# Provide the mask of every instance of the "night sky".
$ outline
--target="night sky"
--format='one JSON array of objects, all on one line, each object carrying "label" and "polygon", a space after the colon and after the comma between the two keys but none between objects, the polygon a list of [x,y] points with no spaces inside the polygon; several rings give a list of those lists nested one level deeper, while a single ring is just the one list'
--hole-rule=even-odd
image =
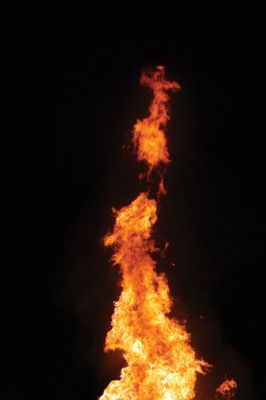
[{"label": "night sky", "polygon": [[161,200],[155,236],[160,247],[169,240],[170,246],[164,258],[158,257],[158,270],[166,272],[175,305],[173,315],[187,320],[192,342],[198,354],[214,365],[209,375],[198,383],[199,400],[206,400],[226,375],[237,378],[240,386],[238,400],[263,399],[265,375],[263,352],[265,348],[265,281],[262,276],[265,263],[264,230],[265,215],[264,172],[264,110],[265,68],[264,55],[265,37],[262,10],[242,5],[227,8],[216,2],[208,8],[197,6],[143,6],[68,8],[9,10],[1,14],[2,98],[3,129],[1,150],[2,174],[1,216],[5,259],[2,264],[1,285],[2,307],[1,324],[4,335],[1,359],[4,399],[97,399],[110,380],[118,377],[123,362],[119,353],[104,355],[102,348],[113,310],[113,302],[119,295],[117,268],[109,265],[110,251],[103,248],[101,239],[113,224],[111,206],[118,208],[131,202],[146,186],[137,179],[144,166],[137,163],[131,149],[127,150],[134,121],[146,115],[151,96],[148,90],[138,85],[141,68],[165,64],[167,78],[179,82],[183,90],[171,96],[171,121],[167,128],[171,159],[166,178],[168,195]]}]

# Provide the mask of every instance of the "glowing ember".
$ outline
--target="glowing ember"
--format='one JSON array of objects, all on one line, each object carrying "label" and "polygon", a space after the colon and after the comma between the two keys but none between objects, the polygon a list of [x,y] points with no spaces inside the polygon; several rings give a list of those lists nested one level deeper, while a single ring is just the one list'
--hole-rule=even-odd
[{"label": "glowing ember", "polygon": [[[113,263],[120,267],[122,278],[120,283],[122,290],[112,317],[112,326],[106,337],[105,351],[121,349],[127,366],[122,369],[120,379],[112,381],[105,390],[99,400],[192,400],[195,395],[195,385],[198,373],[203,373],[210,366],[205,361],[198,359],[190,343],[190,337],[184,326],[178,321],[168,316],[172,306],[167,280],[164,274],[159,274],[155,271],[156,263],[152,257],[153,252],[159,251],[152,237],[152,229],[157,220],[157,200],[148,197],[148,193],[142,192],[130,204],[118,210],[113,210],[115,218],[115,224],[112,232],[107,234],[104,240],[105,246],[111,246],[114,252],[112,258]],[[154,72],[141,75],[141,83],[151,88],[154,96],[149,111],[149,116],[142,120],[138,120],[134,127],[133,138],[138,160],[144,161],[147,166],[148,174],[153,170],[159,171],[159,180],[158,195],[166,193],[162,176],[158,169],[161,164],[167,164],[169,160],[166,137],[163,129],[169,119],[167,91],[179,89],[179,84],[164,79],[164,67],[159,66]]]}]

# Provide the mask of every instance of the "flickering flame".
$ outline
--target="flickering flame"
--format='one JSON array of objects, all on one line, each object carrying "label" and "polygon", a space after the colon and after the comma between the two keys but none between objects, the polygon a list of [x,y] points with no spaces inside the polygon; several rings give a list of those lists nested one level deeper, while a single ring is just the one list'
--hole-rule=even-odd
[{"label": "flickering flame", "polygon": [[[190,343],[190,336],[182,323],[169,316],[172,306],[167,280],[164,274],[155,272],[156,263],[152,255],[159,251],[152,236],[153,227],[157,220],[157,200],[149,197],[148,192],[142,192],[128,205],[118,210],[113,209],[115,220],[113,231],[107,234],[104,239],[105,246],[111,246],[113,250],[112,262],[121,269],[121,280],[120,284],[122,289],[119,299],[115,303],[110,330],[107,335],[105,345],[105,351],[120,349],[127,364],[121,371],[120,380],[111,381],[99,400],[190,400],[194,398],[197,374],[204,374],[210,365],[197,357]],[[133,132],[133,140],[139,161],[145,161],[149,175],[152,170],[158,171],[159,179],[158,195],[166,192],[162,175],[158,169],[160,165],[169,163],[169,156],[164,128],[169,118],[167,90],[179,90],[179,84],[165,80],[164,75],[164,67],[159,66],[153,73],[143,73],[141,77],[141,83],[151,88],[153,92],[153,98],[149,111],[149,117],[136,121]]]},{"label": "flickering flame", "polygon": [[167,164],[170,161],[167,146],[167,140],[165,135],[164,128],[169,118],[168,102],[169,98],[167,91],[176,91],[180,89],[179,83],[167,81],[164,76],[164,66],[158,66],[155,72],[147,73],[142,73],[140,81],[141,84],[149,87],[153,92],[153,99],[149,109],[149,116],[136,122],[133,129],[133,141],[137,154],[138,161],[144,161],[148,164],[149,173],[161,163]]},{"label": "flickering flame", "polygon": [[202,373],[207,363],[197,359],[194,351],[189,343],[189,335],[181,324],[177,321],[168,317],[172,304],[166,277],[162,274],[157,274],[155,270],[155,262],[150,255],[158,250],[151,236],[152,228],[157,219],[157,207],[155,199],[149,199],[147,193],[141,193],[132,203],[116,212],[116,220],[113,232],[107,235],[104,240],[105,246],[112,246],[114,250],[113,262],[121,267],[122,275],[122,292],[119,299],[115,304],[115,309],[112,319],[112,329],[107,333],[105,351],[121,349],[128,366],[122,369],[120,381],[111,381],[100,400],[123,400],[127,399],[138,400],[176,399],[185,400],[194,398],[194,389],[197,373]]},{"label": "flickering flame", "polygon": [[224,399],[232,399],[234,396],[237,389],[237,384],[235,380],[233,379],[230,380],[226,379],[216,390],[217,393],[221,394]]}]

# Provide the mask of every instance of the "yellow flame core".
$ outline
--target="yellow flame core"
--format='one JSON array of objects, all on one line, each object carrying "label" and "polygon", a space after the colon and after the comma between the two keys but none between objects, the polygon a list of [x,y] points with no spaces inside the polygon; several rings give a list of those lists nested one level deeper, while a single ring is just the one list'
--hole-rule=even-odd
[{"label": "yellow flame core", "polygon": [[[120,349],[127,364],[121,371],[120,380],[111,381],[99,400],[192,400],[195,396],[195,384],[198,373],[203,373],[210,366],[205,361],[198,359],[190,343],[190,336],[183,325],[179,321],[169,317],[172,305],[167,279],[164,274],[158,274],[155,269],[156,263],[152,256],[154,252],[159,251],[152,236],[152,229],[157,220],[157,201],[148,197],[148,193],[142,192],[128,205],[117,211],[113,209],[115,216],[115,224],[112,232],[106,235],[104,239],[105,246],[111,246],[114,252],[112,258],[113,263],[119,266],[121,271],[121,295],[116,302],[111,324],[111,329],[106,336],[105,351]],[[148,175],[153,169],[157,169],[160,179],[159,183],[158,194],[165,194],[163,178],[157,167],[162,163],[166,165],[169,161],[166,136],[163,130],[169,118],[167,91],[180,89],[178,83],[165,80],[164,75],[164,67],[159,66],[154,72],[142,74],[140,83],[147,86],[153,90],[153,98],[147,118],[137,121],[133,130],[133,140],[139,161],[145,161],[148,169]]]}]

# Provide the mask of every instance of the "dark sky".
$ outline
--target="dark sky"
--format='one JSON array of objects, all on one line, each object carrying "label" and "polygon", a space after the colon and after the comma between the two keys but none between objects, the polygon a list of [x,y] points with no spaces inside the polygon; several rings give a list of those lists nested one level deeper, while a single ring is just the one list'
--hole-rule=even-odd
[{"label": "dark sky", "polygon": [[144,187],[136,178],[141,169],[130,152],[121,148],[129,142],[131,129],[136,118],[145,116],[150,99],[149,92],[138,84],[141,67],[165,65],[167,78],[179,81],[183,90],[171,96],[171,121],[168,127],[169,145],[172,160],[167,175],[168,196],[161,201],[159,222],[154,232],[160,246],[169,239],[170,247],[165,258],[159,261],[158,270],[166,271],[175,305],[174,315],[187,319],[197,353],[215,365],[208,379],[199,383],[199,399],[205,399],[226,374],[237,378],[240,384],[239,399],[262,399],[265,326],[263,268],[265,264],[264,231],[265,176],[263,121],[265,79],[263,11],[242,5],[227,8],[216,2],[208,8],[189,6],[115,6],[92,8],[57,8],[34,10],[9,10],[1,14],[2,95],[4,128],[2,132],[2,226],[5,260],[2,264],[2,328],[4,332],[2,364],[5,386],[4,400],[16,397],[31,399],[97,399],[109,381],[118,376],[122,362],[119,354],[104,355],[102,349],[104,338],[109,327],[114,301],[120,293],[116,286],[119,279],[118,271],[107,264],[111,254],[102,247],[101,238],[112,225],[111,206],[120,207],[129,203]]}]

